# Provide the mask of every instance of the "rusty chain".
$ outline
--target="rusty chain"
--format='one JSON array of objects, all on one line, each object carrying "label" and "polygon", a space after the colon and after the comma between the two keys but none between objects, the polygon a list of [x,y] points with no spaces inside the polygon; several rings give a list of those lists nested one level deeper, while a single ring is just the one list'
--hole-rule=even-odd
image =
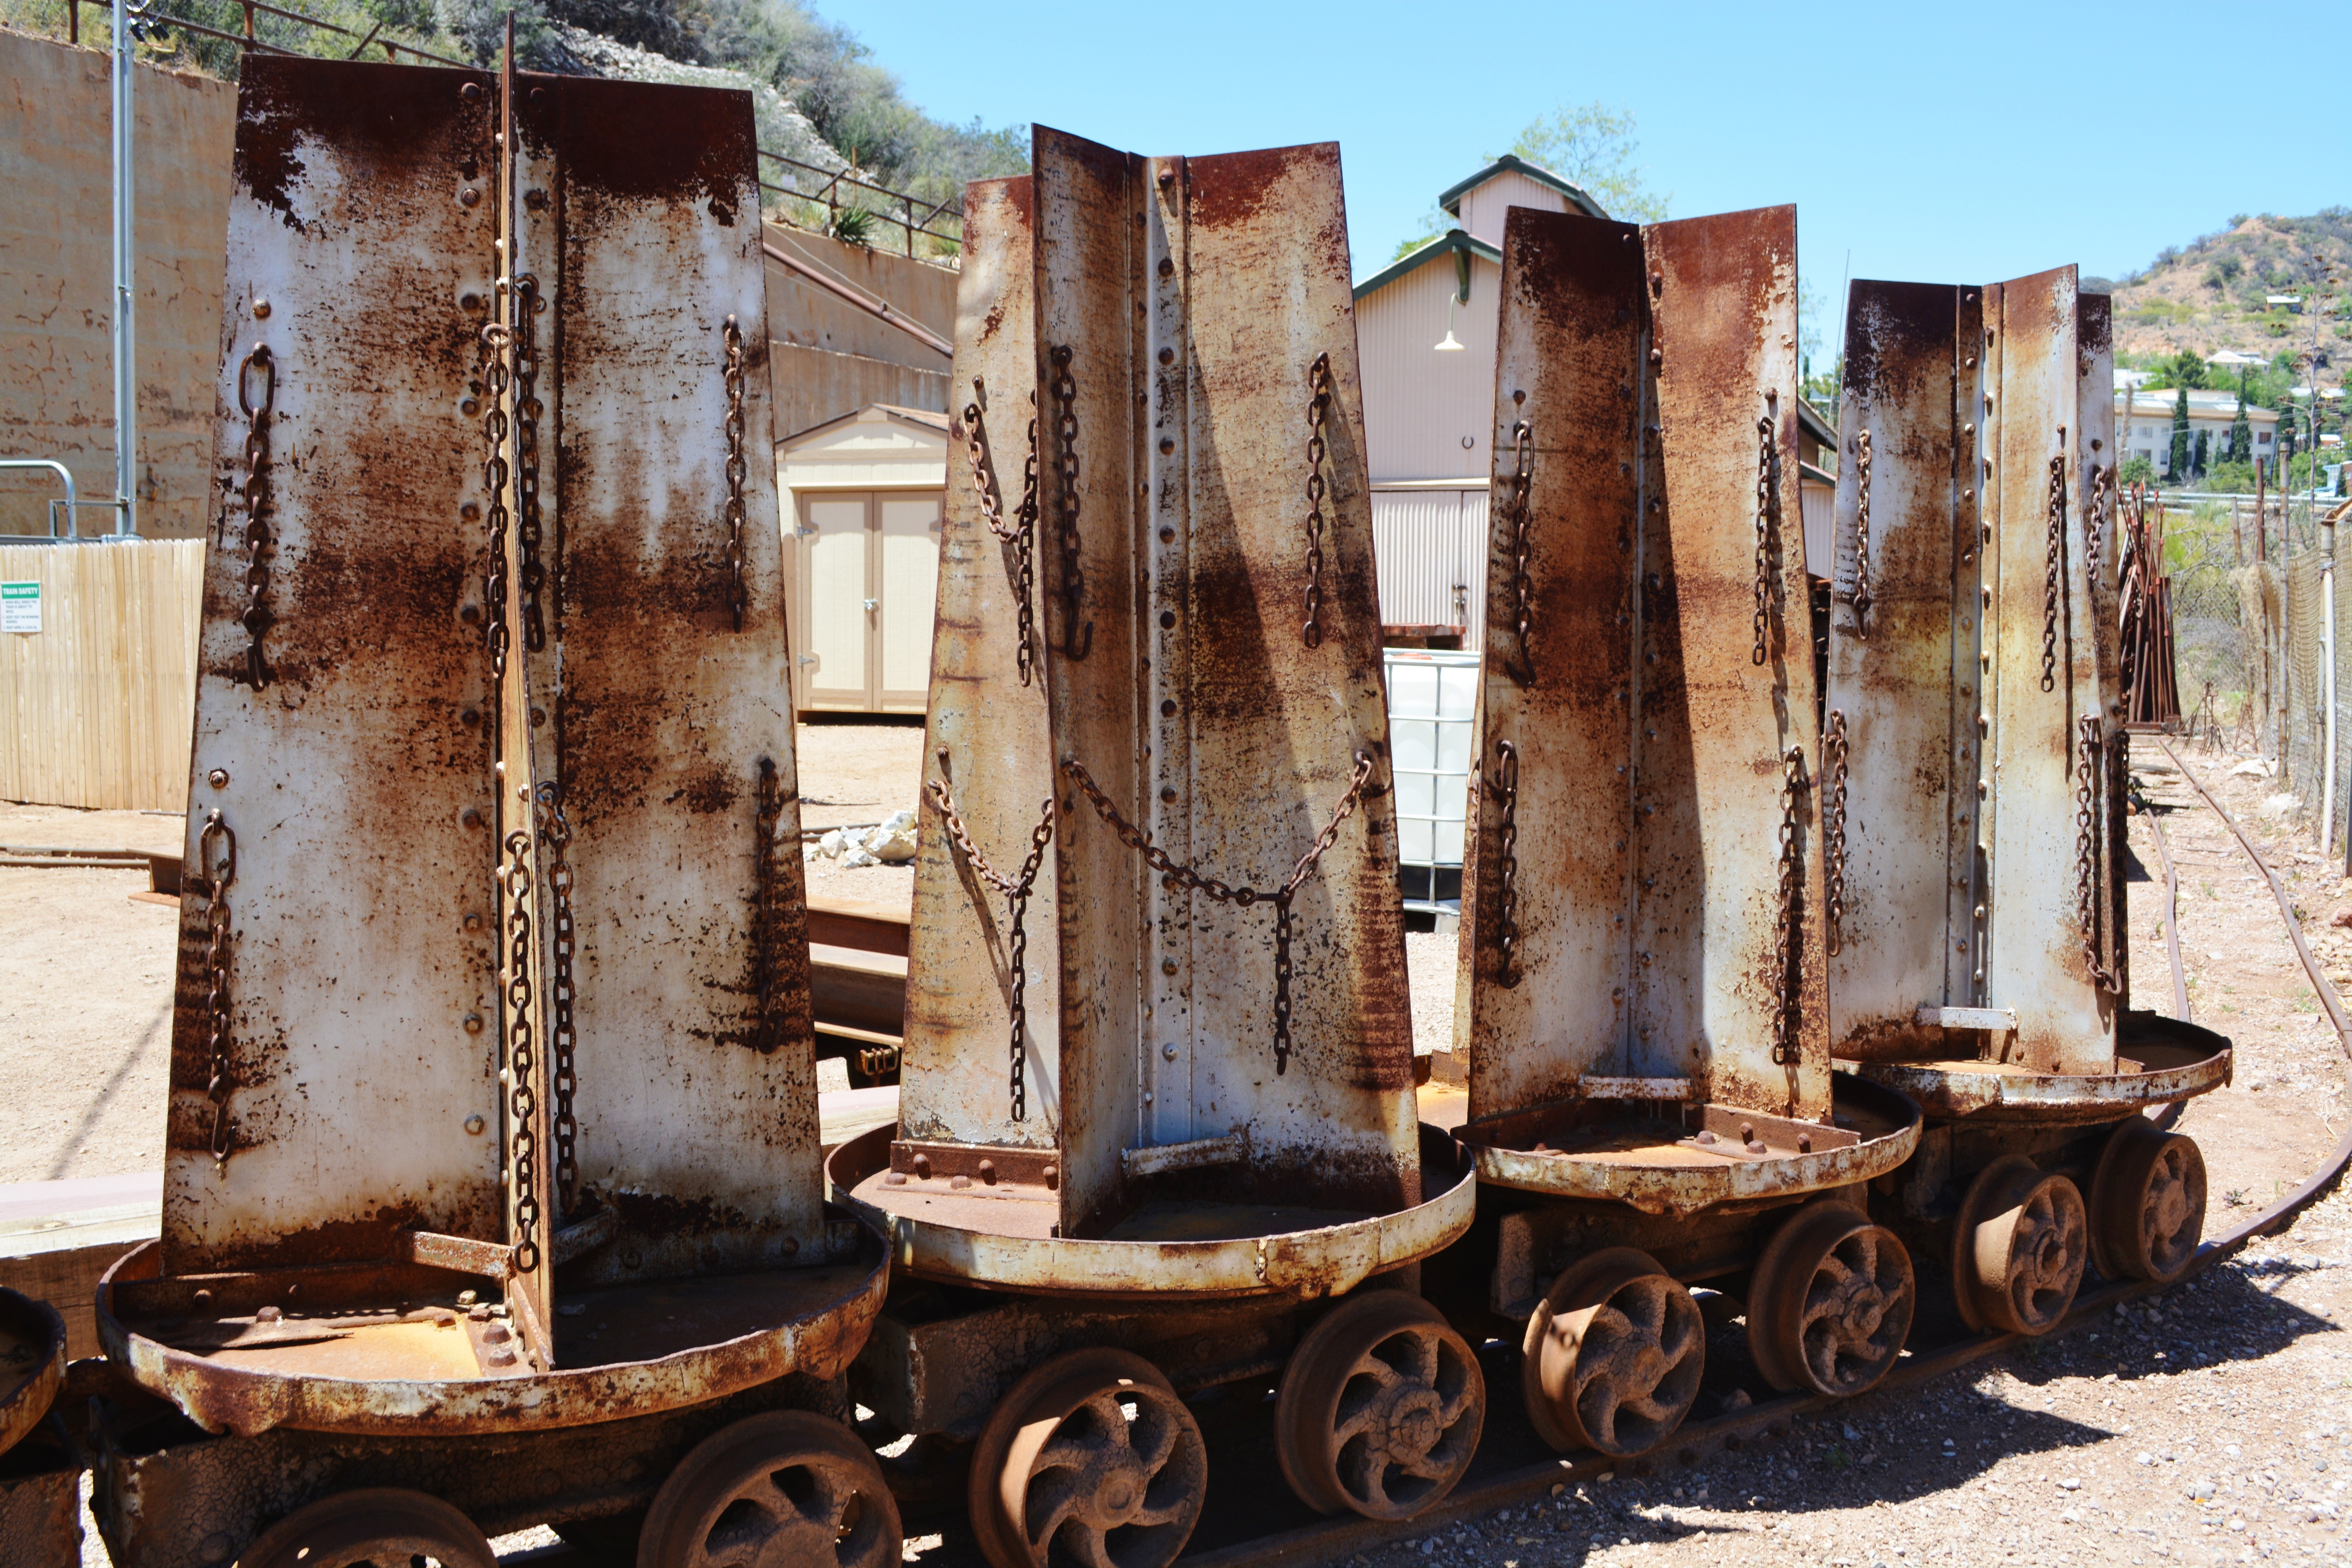
[{"label": "rusty chain", "polygon": [[735,631],[741,632],[748,605],[745,568],[745,531],[747,518],[744,488],[749,469],[744,451],[746,356],[743,337],[735,314],[729,314],[724,324],[724,374],[727,405],[723,431],[727,450],[725,471],[728,493],[724,515],[728,529],[727,558],[730,574],[729,604]]},{"label": "rusty chain", "polygon": [[1522,977],[1518,955],[1519,932],[1516,919],[1517,842],[1516,810],[1519,767],[1518,749],[1510,741],[1499,740],[1495,743],[1499,760],[1494,789],[1501,804],[1497,860],[1498,903],[1494,942],[1497,956],[1496,981],[1506,989],[1516,988]]},{"label": "rusty chain", "polygon": [[[1040,821],[1032,835],[1028,856],[1016,878],[996,872],[974,844],[943,780],[927,782],[925,789],[946,823],[950,837],[974,872],[1007,899],[1009,927],[1007,941],[1010,1025],[1009,1058],[1010,1120],[1025,1121],[1026,1092],[1025,1084],[1026,1027],[1025,911],[1034,883],[1052,836],[1056,811],[1051,795],[1042,805]],[[943,771],[949,756],[943,748],[939,754]]]},{"label": "rusty chain", "polygon": [[1800,1060],[1799,1046],[1792,1038],[1792,1017],[1800,1003],[1799,986],[1790,977],[1801,974],[1801,931],[1796,910],[1799,879],[1799,797],[1804,787],[1802,748],[1792,746],[1784,753],[1779,848],[1777,901],[1774,932],[1774,985],[1771,1059],[1775,1066],[1793,1065]]},{"label": "rusty chain", "polygon": [[236,877],[236,841],[220,809],[210,810],[199,837],[197,868],[206,899],[206,1006],[209,1073],[206,1095],[214,1109],[209,1147],[217,1170],[224,1171],[232,1148],[227,1106],[235,1088],[230,1059],[231,1006],[228,986],[231,911],[228,894]]},{"label": "rusty chain", "polygon": [[1318,353],[1310,368],[1307,419],[1309,475],[1307,486],[1308,510],[1307,521],[1307,553],[1302,640],[1307,649],[1318,648],[1323,636],[1319,616],[1322,602],[1323,533],[1326,521],[1322,508],[1327,488],[1322,468],[1328,448],[1323,431],[1332,396],[1328,353]]},{"label": "rusty chain", "polygon": [[1029,420],[1022,499],[1011,522],[1006,521],[991,453],[985,440],[984,417],[981,400],[985,395],[982,378],[973,378],[974,399],[963,410],[964,435],[971,474],[984,523],[995,538],[1014,547],[1016,566],[1017,667],[1022,686],[1032,685],[1034,658],[1033,594],[1034,531],[1038,512],[1037,420]]},{"label": "rusty chain", "polygon": [[1512,580],[1515,638],[1512,653],[1503,665],[1507,674],[1522,688],[1531,686],[1535,679],[1532,655],[1532,586],[1529,564],[1531,551],[1531,509],[1532,425],[1521,419],[1514,424],[1515,471],[1505,501],[1512,525]]},{"label": "rusty chain", "polygon": [[2048,480],[2048,535],[2046,544],[2044,618],[2040,689],[2044,692],[2053,691],[2055,682],[2061,584],[2064,545],[2065,507],[2064,459],[2062,454],[2050,458]]},{"label": "rusty chain", "polygon": [[514,479],[516,496],[514,517],[520,562],[520,583],[526,648],[539,652],[545,645],[541,593],[546,576],[541,560],[542,514],[540,489],[539,428],[543,407],[537,395],[538,363],[535,344],[535,316],[544,308],[534,276],[526,274],[515,279],[512,383],[514,390]]},{"label": "rusty chain", "polygon": [[1827,953],[1841,953],[1845,895],[1846,815],[1849,744],[1847,719],[1842,710],[1829,710],[1822,745],[1824,773],[1822,819],[1825,865],[1825,934]]},{"label": "rusty chain", "polygon": [[1150,833],[1129,824],[1075,758],[1065,758],[1061,766],[1121,841],[1163,876],[1163,885],[1172,891],[1180,887],[1218,901],[1246,909],[1264,900],[1276,905],[1276,980],[1274,1046],[1277,1076],[1285,1072],[1291,1049],[1292,903],[1297,892],[1310,875],[1363,796],[1375,767],[1370,755],[1360,750],[1348,791],[1310,848],[1298,858],[1288,879],[1279,890],[1265,891],[1246,886],[1237,888],[1179,864],[1153,843]]},{"label": "rusty chain", "polygon": [[2076,910],[2088,975],[2097,988],[2112,993],[2117,990],[2116,975],[2103,963],[2099,903],[2098,847],[2105,832],[2099,810],[2099,781],[2095,775],[2105,765],[2105,748],[2097,716],[2086,714],[2079,718],[2076,755]]},{"label": "rusty chain", "polygon": [[1756,421],[1759,434],[1754,522],[1755,575],[1751,664],[1761,667],[1768,660],[1768,635],[1770,618],[1772,513],[1771,506],[1776,453],[1774,447],[1775,421],[1768,415]]},{"label": "rusty chain", "polygon": [[508,862],[500,868],[507,901],[506,921],[509,942],[506,990],[509,1095],[507,1101],[512,1164],[512,1196],[514,1226],[513,1268],[519,1275],[535,1271],[541,1257],[535,1232],[540,1219],[538,1151],[535,1120],[537,1102],[533,1076],[538,1067],[530,1012],[532,991],[530,973],[531,927],[528,906],[530,890],[530,831],[516,828],[503,842]]},{"label": "rusty chain", "polygon": [[574,877],[566,855],[572,837],[562,809],[560,786],[552,779],[539,783],[536,793],[541,817],[540,835],[550,849],[546,876],[551,895],[551,946],[550,1047],[551,1053],[555,1171],[560,1216],[570,1216],[575,1209],[577,1177],[574,1102],[576,1085],[574,1004],[576,934],[572,901]]},{"label": "rusty chain", "polygon": [[1872,437],[1866,428],[1859,432],[1857,439],[1857,521],[1854,584],[1852,596],[1857,636],[1863,631],[1873,596],[1870,586],[1870,506],[1871,502]]},{"label": "rusty chain", "polygon": [[[269,509],[269,426],[274,412],[276,371],[274,356],[267,344],[257,343],[240,363],[236,375],[238,405],[248,425],[245,447],[247,475],[237,492],[244,512],[243,545],[247,562],[242,579],[247,597],[240,621],[248,635],[245,679],[255,693],[266,689],[271,678],[262,640],[271,619],[265,600],[270,581],[269,562],[275,547],[267,515]],[[248,394],[247,382],[257,370],[262,388],[257,400]]]},{"label": "rusty chain", "polygon": [[1055,426],[1057,445],[1057,533],[1062,569],[1062,595],[1065,604],[1063,637],[1058,651],[1074,662],[1083,660],[1090,653],[1093,626],[1087,622],[1081,634],[1079,618],[1084,583],[1080,563],[1078,425],[1075,410],[1076,384],[1070,368],[1074,353],[1066,344],[1053,348],[1050,357],[1054,371],[1051,392],[1057,405]]},{"label": "rusty chain", "polygon": [[510,472],[505,446],[509,426],[505,399],[509,384],[507,353],[512,335],[503,323],[493,321],[481,328],[482,372],[487,407],[483,424],[486,450],[483,469],[486,501],[488,561],[484,590],[485,638],[491,658],[494,691],[505,669],[510,636],[506,618],[509,582],[506,540],[510,518],[505,493]]}]

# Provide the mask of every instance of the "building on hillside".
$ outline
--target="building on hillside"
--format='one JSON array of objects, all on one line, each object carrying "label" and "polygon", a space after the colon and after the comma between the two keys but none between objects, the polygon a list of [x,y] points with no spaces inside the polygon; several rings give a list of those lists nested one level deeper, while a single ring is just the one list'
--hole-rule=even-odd
[{"label": "building on hillside", "polygon": [[[1609,216],[1587,192],[1557,174],[1515,156],[1505,156],[1457,183],[1438,198],[1460,226],[1375,272],[1354,288],[1381,616],[1391,643],[1475,650],[1481,645],[1502,239],[1510,206]],[[1832,424],[1801,401],[1801,489],[1810,563],[1826,563],[1837,440]]]},{"label": "building on hillside", "polygon": [[[2166,477],[2170,457],[2173,416],[2179,394],[2175,389],[2147,390],[2119,384],[2115,397],[2116,426],[2123,460],[2147,459],[2159,478]],[[2193,389],[2189,392],[2190,442],[2200,431],[2208,435],[2209,463],[2221,461],[2237,413],[2239,394],[2233,389]],[[2252,457],[2260,461],[2274,458],[2278,414],[2249,404],[2244,410],[2253,437]]]}]

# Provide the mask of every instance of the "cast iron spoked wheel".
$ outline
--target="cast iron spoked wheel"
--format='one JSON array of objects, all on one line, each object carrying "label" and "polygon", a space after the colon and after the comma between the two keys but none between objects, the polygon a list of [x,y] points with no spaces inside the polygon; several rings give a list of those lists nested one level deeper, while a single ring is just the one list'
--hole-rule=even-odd
[{"label": "cast iron spoked wheel", "polygon": [[267,1529],[238,1558],[239,1568],[404,1568],[430,1562],[445,1568],[496,1568],[496,1558],[485,1536],[462,1511],[440,1499],[402,1488],[364,1489],[333,1495],[307,1505]]},{"label": "cast iron spoked wheel", "polygon": [[1907,1336],[1916,1304],[1916,1283],[1909,1255],[1897,1237],[1847,1204],[1825,1199],[1803,1206],[1776,1232],[1756,1266],[1748,1301],[1748,1331],[1751,1355],[1759,1370],[1776,1389],[1845,1396],[1868,1389],[1894,1365]]},{"label": "cast iron spoked wheel", "polygon": [[2045,1173],[2023,1155],[2011,1154],[1996,1160],[1978,1175],[1964,1197],[1953,1241],[1952,1274],[1960,1314],[1973,1330],[1993,1329],[2032,1336],[2045,1333],[2060,1323],[2074,1299],[2088,1256],[2088,1227],[2083,1197],[2074,1183],[2063,1175]]},{"label": "cast iron spoked wheel", "polygon": [[899,1516],[874,1456],[844,1426],[807,1412],[782,1410],[751,1416],[723,1428],[689,1451],[656,1493],[638,1539],[637,1568],[891,1568],[901,1561],[902,1534]]},{"label": "cast iron spoked wheel", "polygon": [[2105,1277],[2168,1283],[2181,1277],[2196,1254],[2205,1217],[2208,1183],[2201,1153],[2192,1138],[2161,1131],[2137,1114],[2124,1121],[2107,1140],[2094,1176],[2090,1205],[2092,1257]]},{"label": "cast iron spoked wheel", "polygon": [[1045,1568],[1049,1562],[1095,1568],[1166,1568],[1181,1552],[1197,1523],[1206,1490],[1206,1450],[1196,1422],[1158,1368],[1129,1352],[1097,1347],[1066,1352],[1030,1370],[999,1400],[973,1451],[968,1494],[970,1518],[992,1568]]},{"label": "cast iron spoked wheel", "polygon": [[1448,1493],[1469,1468],[1483,1426],[1486,1387],[1474,1351],[1435,1309],[1415,1294],[1380,1288],[1356,1295],[1318,1321],[1291,1355],[1276,1399],[1277,1457],[1285,1479],[1301,1500],[1326,1515],[1348,1510],[1376,1520],[1408,1520]]},{"label": "cast iron spoked wheel", "polygon": [[1698,1390],[1705,1365],[1705,1330],[1699,1308],[1686,1289],[1664,1272],[1651,1257],[1633,1248],[1609,1248],[1584,1258],[1561,1273],[1528,1323],[1521,1382],[1528,1413],[1538,1435],[1558,1450],[1589,1447],[1612,1457],[1628,1458],[1645,1452],[1668,1437],[1686,1416]]}]

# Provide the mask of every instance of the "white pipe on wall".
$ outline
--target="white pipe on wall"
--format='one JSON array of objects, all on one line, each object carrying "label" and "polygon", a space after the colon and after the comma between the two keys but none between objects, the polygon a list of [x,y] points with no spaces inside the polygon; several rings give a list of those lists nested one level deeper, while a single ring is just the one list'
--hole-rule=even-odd
[{"label": "white pipe on wall", "polygon": [[117,535],[130,536],[136,533],[137,461],[136,367],[134,321],[135,258],[133,213],[133,155],[135,125],[132,100],[134,62],[127,0],[113,0],[111,51],[113,277],[114,296],[112,342],[116,459]]}]

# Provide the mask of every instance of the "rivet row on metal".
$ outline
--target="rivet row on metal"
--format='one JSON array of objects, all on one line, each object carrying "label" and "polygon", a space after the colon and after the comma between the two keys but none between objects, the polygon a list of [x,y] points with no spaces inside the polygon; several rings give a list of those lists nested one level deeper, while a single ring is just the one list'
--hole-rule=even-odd
[{"label": "rivet row on metal", "polygon": [[[954,843],[972,869],[1007,899],[1009,921],[1007,942],[1010,1026],[1009,1060],[1010,1120],[1025,1120],[1026,966],[1025,911],[1034,882],[1053,834],[1055,805],[1050,796],[1042,804],[1040,819],[1032,835],[1029,853],[1016,878],[996,872],[972,841],[943,780],[928,781],[926,791],[943,817]],[[938,753],[944,770],[949,753],[943,749]]]},{"label": "rivet row on metal", "polygon": [[236,871],[236,839],[218,808],[209,811],[199,837],[198,870],[207,900],[206,1009],[209,1077],[206,1092],[214,1110],[209,1147],[217,1170],[224,1171],[233,1144],[227,1105],[235,1089],[230,1063],[231,1008],[229,991],[229,945],[232,914],[228,894]]},{"label": "rivet row on metal", "polygon": [[1326,353],[1318,353],[1310,369],[1307,420],[1309,475],[1307,485],[1308,510],[1307,523],[1307,550],[1302,641],[1307,649],[1318,648],[1323,636],[1319,616],[1322,601],[1323,532],[1326,520],[1322,510],[1327,483],[1322,469],[1328,447],[1323,432],[1332,397],[1329,359]]},{"label": "rivet row on metal", "polygon": [[1274,1047],[1277,1076],[1285,1073],[1291,1048],[1292,903],[1297,890],[1314,872],[1320,858],[1335,842],[1339,828],[1358,806],[1372,776],[1374,765],[1371,756],[1360,751],[1348,791],[1311,847],[1298,858],[1287,881],[1278,890],[1264,891],[1245,886],[1236,888],[1181,865],[1153,843],[1150,833],[1129,823],[1076,758],[1064,758],[1061,766],[1118,837],[1161,875],[1167,890],[1188,889],[1218,901],[1246,909],[1262,900],[1273,902],[1276,910],[1275,953]]},{"label": "rivet row on metal", "polygon": [[1032,685],[1034,661],[1034,635],[1033,601],[1035,523],[1038,516],[1038,422],[1034,416],[1027,424],[1027,447],[1021,500],[1011,522],[1007,522],[985,431],[982,401],[985,395],[982,380],[973,378],[974,399],[963,411],[964,434],[973,482],[983,521],[993,537],[1014,547],[1015,556],[1018,674],[1024,688]]},{"label": "rivet row on metal", "polygon": [[[269,427],[274,411],[276,374],[274,355],[267,344],[257,343],[240,363],[236,375],[236,392],[240,411],[248,424],[245,450],[247,474],[238,492],[244,515],[242,543],[247,562],[243,580],[247,600],[240,620],[249,637],[246,663],[246,681],[256,693],[265,689],[271,679],[262,638],[271,618],[265,601],[270,580],[269,561],[274,543],[267,517],[269,502]],[[248,384],[257,373],[261,387],[257,399],[248,392]]]}]

